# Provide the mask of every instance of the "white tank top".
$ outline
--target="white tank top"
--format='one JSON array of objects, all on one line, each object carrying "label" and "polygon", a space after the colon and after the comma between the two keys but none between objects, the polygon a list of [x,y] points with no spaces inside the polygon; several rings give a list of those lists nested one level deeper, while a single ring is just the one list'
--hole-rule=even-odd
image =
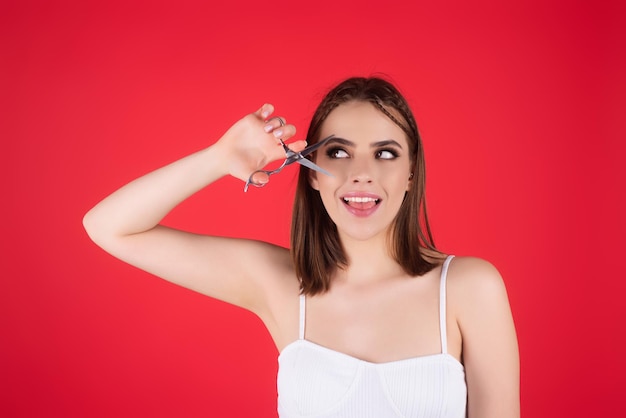
[{"label": "white tank top", "polygon": [[444,263],[441,274],[439,312],[442,353],[383,363],[371,363],[319,345],[305,339],[305,295],[300,296],[300,315],[299,338],[285,347],[278,357],[279,365],[277,382],[278,396],[278,412],[280,418],[301,418],[305,417],[332,418],[347,418],[428,417],[465,418],[466,412],[467,390],[463,365],[447,352],[446,309],[446,279],[448,267],[453,256],[449,256]]}]

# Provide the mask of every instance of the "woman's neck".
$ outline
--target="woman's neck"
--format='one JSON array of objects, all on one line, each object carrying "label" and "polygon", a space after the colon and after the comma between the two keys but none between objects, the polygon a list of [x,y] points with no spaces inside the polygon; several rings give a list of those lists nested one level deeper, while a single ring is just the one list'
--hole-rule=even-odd
[{"label": "woman's neck", "polygon": [[364,241],[354,240],[342,237],[342,244],[348,260],[348,266],[343,269],[337,271],[335,279],[346,283],[363,284],[376,282],[401,275],[405,274],[399,263],[391,256],[385,236],[383,235]]}]

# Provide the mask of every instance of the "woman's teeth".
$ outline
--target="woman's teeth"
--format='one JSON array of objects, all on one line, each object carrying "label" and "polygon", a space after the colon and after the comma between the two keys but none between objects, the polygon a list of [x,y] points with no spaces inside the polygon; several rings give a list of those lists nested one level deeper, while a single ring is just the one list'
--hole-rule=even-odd
[{"label": "woman's teeth", "polygon": [[341,199],[343,199],[344,203],[351,207],[359,209],[369,209],[377,205],[381,200],[371,197],[345,197]]},{"label": "woman's teeth", "polygon": [[378,203],[380,199],[377,199],[369,197],[344,197],[343,200],[347,203],[352,203],[350,202],[359,203],[373,202]]}]

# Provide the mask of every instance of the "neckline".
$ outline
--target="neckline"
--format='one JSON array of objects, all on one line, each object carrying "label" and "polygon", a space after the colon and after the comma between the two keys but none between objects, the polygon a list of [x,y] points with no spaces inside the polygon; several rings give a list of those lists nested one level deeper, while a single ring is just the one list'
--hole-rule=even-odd
[{"label": "neckline", "polygon": [[[449,266],[452,260],[456,256],[452,255],[448,255],[444,261],[441,268],[439,288],[439,324],[441,352],[436,354],[448,355],[458,363],[462,365],[454,356],[449,355],[447,344],[447,275]],[[299,297],[299,322],[298,341],[307,341],[315,346],[324,348],[335,353],[343,354],[345,356],[370,364],[386,364],[382,363],[367,362],[366,361],[312,342],[305,339],[306,317],[306,295],[302,292]],[[293,343],[293,342],[283,348],[283,350]],[[435,355],[435,354],[425,356],[427,357]],[[419,358],[424,356],[413,357]],[[386,362],[392,363],[397,361]]]},{"label": "neckline", "polygon": [[381,362],[374,362],[362,359],[340,351],[332,349],[323,345],[304,339],[299,339],[293,341],[285,346],[278,356],[279,360],[285,353],[295,349],[297,345],[304,345],[337,356],[339,356],[354,362],[372,367],[381,367],[411,363],[421,362],[438,358],[448,359],[462,369],[464,369],[464,365],[453,356],[448,353],[436,353],[416,356],[407,358]]}]

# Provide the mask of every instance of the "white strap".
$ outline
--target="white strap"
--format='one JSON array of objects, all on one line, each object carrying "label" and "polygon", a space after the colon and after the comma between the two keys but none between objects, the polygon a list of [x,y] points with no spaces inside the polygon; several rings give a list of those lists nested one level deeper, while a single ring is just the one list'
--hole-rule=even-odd
[{"label": "white strap", "polygon": [[443,354],[447,354],[447,331],[446,308],[446,289],[447,273],[449,265],[451,261],[454,257],[454,255],[449,255],[444,262],[442,268],[440,282],[440,296],[439,309],[441,346]]},{"label": "white strap", "polygon": [[305,334],[305,320],[306,306],[306,302],[305,295],[301,293],[300,297],[300,301],[299,306],[300,304],[299,315],[299,339],[303,341]]}]

